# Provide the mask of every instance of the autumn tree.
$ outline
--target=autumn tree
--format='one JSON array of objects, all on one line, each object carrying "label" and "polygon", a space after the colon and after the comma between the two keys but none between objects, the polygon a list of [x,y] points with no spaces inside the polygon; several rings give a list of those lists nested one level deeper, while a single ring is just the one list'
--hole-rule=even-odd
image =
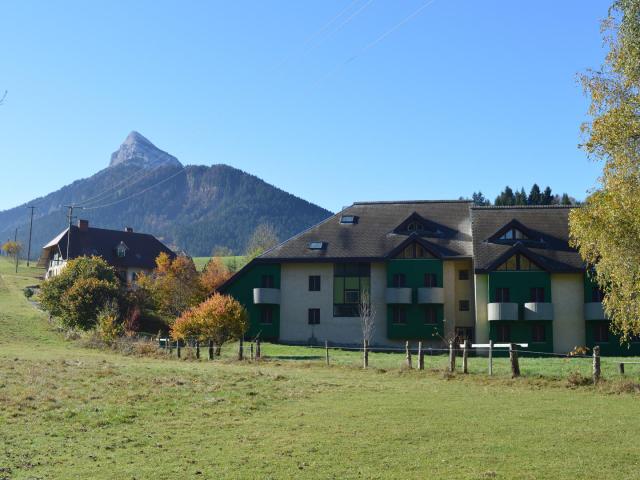
[{"label": "autumn tree", "polygon": [[640,235],[640,0],[616,0],[603,24],[603,31],[609,50],[603,66],[598,71],[589,71],[580,79],[591,102],[589,112],[591,120],[581,126],[585,137],[584,149],[590,157],[603,163],[603,171],[598,187],[586,200],[582,208],[573,210],[570,217],[571,240],[586,262],[595,269],[595,279],[604,292],[603,307],[612,324],[612,328],[625,339],[640,333],[640,250],[638,242]]},{"label": "autumn tree", "polygon": [[18,256],[22,249],[22,245],[18,242],[14,241],[8,241],[2,245],[2,249],[5,253],[6,255],[13,256]]},{"label": "autumn tree", "polygon": [[219,257],[213,257],[206,265],[203,271],[200,275],[200,282],[205,295],[209,295],[213,293],[225,282],[231,277],[231,273],[229,270]]},{"label": "autumn tree", "polygon": [[277,233],[274,227],[270,224],[260,224],[255,230],[248,242],[246,251],[246,255],[248,259],[254,258],[277,245],[279,241]]}]

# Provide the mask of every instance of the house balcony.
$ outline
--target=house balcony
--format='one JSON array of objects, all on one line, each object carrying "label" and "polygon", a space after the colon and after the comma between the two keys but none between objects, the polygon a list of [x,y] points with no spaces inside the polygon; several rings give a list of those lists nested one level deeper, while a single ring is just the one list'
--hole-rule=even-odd
[{"label": "house balcony", "polygon": [[417,303],[422,304],[440,304],[444,303],[444,289],[440,287],[422,287],[417,289]]},{"label": "house balcony", "polygon": [[280,289],[272,288],[253,288],[253,298],[254,304],[280,304]]},{"label": "house balcony", "polygon": [[400,287],[398,288],[387,288],[385,292],[385,300],[387,304],[412,304],[412,289],[407,287]]},{"label": "house balcony", "polygon": [[528,302],[524,304],[524,319],[527,321],[534,321],[553,320],[553,304],[548,302]]},{"label": "house balcony", "polygon": [[608,320],[605,313],[601,302],[588,302],[584,304],[584,316],[585,320],[590,321],[597,321]]},{"label": "house balcony", "polygon": [[509,302],[496,302],[488,304],[488,321],[518,321],[518,304]]}]

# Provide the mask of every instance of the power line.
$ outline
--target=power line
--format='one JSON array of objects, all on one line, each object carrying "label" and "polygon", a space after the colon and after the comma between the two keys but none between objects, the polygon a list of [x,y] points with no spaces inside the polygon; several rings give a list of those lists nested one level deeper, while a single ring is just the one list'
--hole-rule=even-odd
[{"label": "power line", "polygon": [[68,263],[69,257],[71,238],[72,226],[72,222],[74,218],[73,213],[74,208],[82,209],[82,207],[78,207],[73,205],[67,205],[64,207],[68,208],[68,225],[67,238],[66,253],[66,257],[65,259]]}]

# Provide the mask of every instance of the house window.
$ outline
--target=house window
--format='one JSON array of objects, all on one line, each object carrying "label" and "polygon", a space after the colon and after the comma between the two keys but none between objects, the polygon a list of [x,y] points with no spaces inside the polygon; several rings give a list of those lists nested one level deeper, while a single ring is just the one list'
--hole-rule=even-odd
[{"label": "house window", "polygon": [[546,342],[546,329],[544,324],[539,323],[537,324],[532,325],[532,341],[540,343],[541,342]]},{"label": "house window", "polygon": [[405,287],[406,283],[406,279],[405,275],[401,273],[396,273],[398,274],[393,274],[392,285],[395,288],[400,288]]},{"label": "house window", "polygon": [[424,324],[427,325],[433,325],[438,323],[437,312],[438,311],[436,305],[426,305],[425,307],[425,311]]},{"label": "house window", "polygon": [[459,311],[469,311],[470,309],[470,305],[469,300],[460,300],[459,303]]},{"label": "house window", "polygon": [[311,325],[315,325],[320,324],[320,309],[318,308],[312,308],[308,309],[308,323]]},{"label": "house window", "polygon": [[402,259],[430,258],[434,258],[434,256],[424,248],[420,243],[414,242],[404,248],[395,258]]},{"label": "house window", "polygon": [[260,314],[260,324],[265,325],[272,325],[273,323],[273,310],[272,306],[268,305],[264,305],[261,307]]},{"label": "house window", "polygon": [[465,269],[463,270],[459,270],[458,275],[459,280],[469,280],[469,270]]},{"label": "house window", "polygon": [[308,248],[312,250],[322,250],[326,249],[326,242],[318,241],[313,241],[308,244]]},{"label": "house window", "polygon": [[127,253],[128,247],[123,243],[125,242],[120,242],[120,243],[116,248],[116,253],[119,258],[122,258],[126,256],[126,251]]},{"label": "house window", "polygon": [[507,230],[498,238],[501,240],[520,240],[529,238],[523,233],[523,232],[516,228],[511,228]]},{"label": "house window", "polygon": [[274,288],[275,283],[273,275],[262,275],[261,280],[261,287],[264,288]]},{"label": "house window", "polygon": [[407,226],[407,231],[412,232],[416,232],[421,231],[423,230],[423,226],[422,224],[418,222],[412,221]]},{"label": "house window", "polygon": [[392,323],[394,324],[403,325],[407,323],[406,318],[406,311],[404,306],[398,305],[394,305],[390,308],[392,308]]},{"label": "house window", "polygon": [[545,300],[545,292],[544,288],[540,287],[534,287],[530,289],[530,302],[544,302]]},{"label": "house window", "polygon": [[321,289],[321,277],[318,275],[311,275],[313,276],[309,276],[309,291],[320,291]]},{"label": "house window", "polygon": [[341,215],[340,223],[343,224],[356,224],[358,219],[358,217],[353,215],[343,215],[342,217]]},{"label": "house window", "polygon": [[334,266],[334,317],[357,317],[359,314],[359,307],[361,292],[366,291],[370,291],[370,263],[336,263]]},{"label": "house window", "polygon": [[593,286],[591,291],[592,295],[591,301],[594,302],[602,302],[604,295],[603,291],[597,286]]},{"label": "house window", "polygon": [[495,269],[501,271],[537,271],[541,270],[541,268],[522,254],[519,253],[514,255],[502,264]]},{"label": "house window", "polygon": [[495,293],[495,302],[502,303],[506,303],[510,302],[510,292],[509,288],[506,288],[502,287],[500,288],[496,288]]},{"label": "house window", "polygon": [[467,340],[472,344],[474,340],[474,327],[456,327],[455,330],[456,339],[455,343],[461,343]]},{"label": "house window", "polygon": [[593,328],[594,336],[594,341],[597,343],[605,343],[609,341],[609,326],[608,322],[595,323]]},{"label": "house window", "polygon": [[510,342],[511,337],[510,330],[510,326],[508,325],[502,325],[500,324],[496,326],[496,331],[497,341],[500,342]]},{"label": "house window", "polygon": [[424,274],[424,286],[428,288],[438,287],[437,286],[437,275],[434,273],[428,273]]}]

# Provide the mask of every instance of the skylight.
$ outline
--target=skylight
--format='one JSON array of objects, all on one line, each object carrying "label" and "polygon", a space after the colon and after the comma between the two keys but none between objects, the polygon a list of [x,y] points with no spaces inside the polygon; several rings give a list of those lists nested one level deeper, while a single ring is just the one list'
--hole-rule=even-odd
[{"label": "skylight", "polygon": [[320,241],[313,241],[308,244],[308,248],[312,250],[324,250],[326,247],[326,242]]},{"label": "skylight", "polygon": [[354,215],[342,215],[340,219],[340,223],[343,224],[356,224],[357,222],[358,217]]}]

